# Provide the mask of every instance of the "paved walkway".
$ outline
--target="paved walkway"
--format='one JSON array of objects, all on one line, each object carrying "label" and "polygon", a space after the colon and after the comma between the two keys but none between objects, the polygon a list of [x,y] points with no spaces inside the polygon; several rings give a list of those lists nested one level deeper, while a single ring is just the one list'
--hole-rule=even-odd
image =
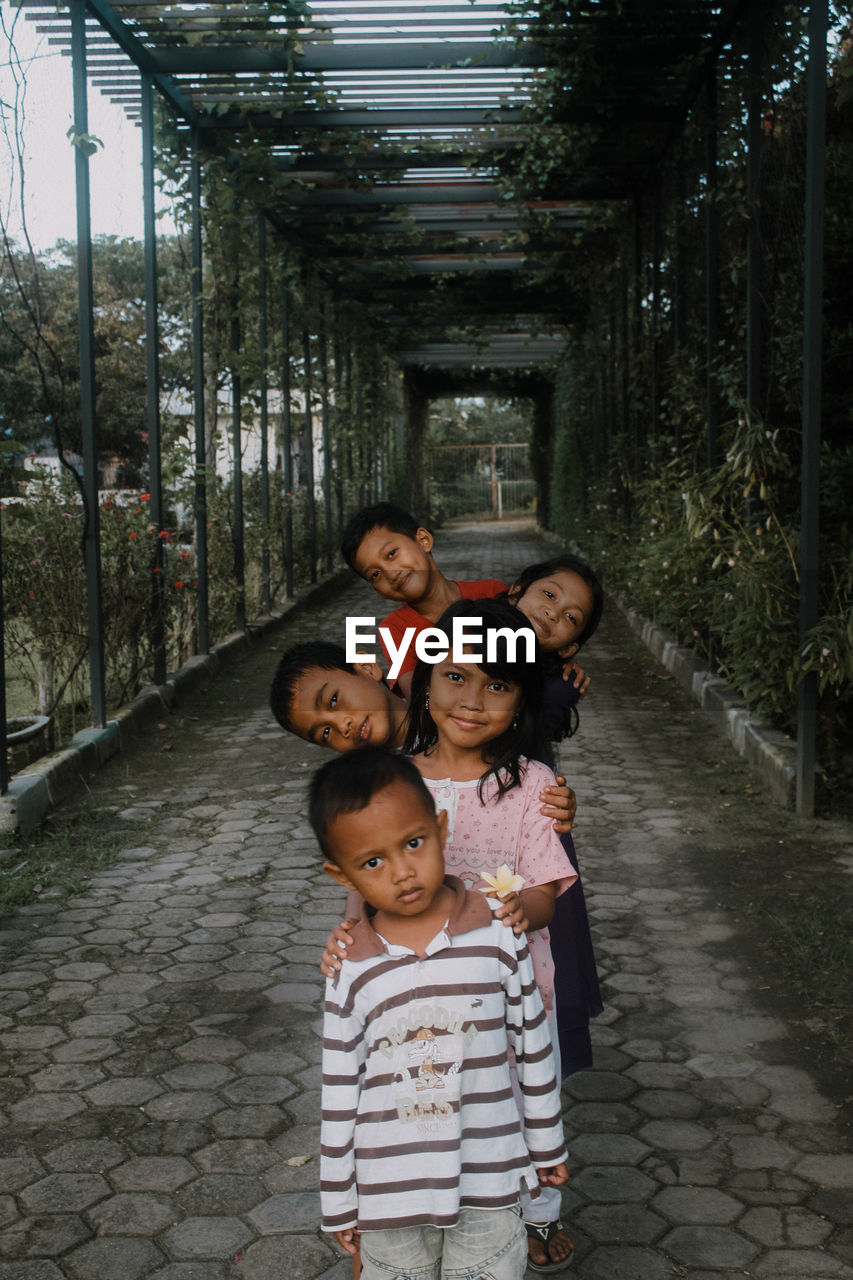
[{"label": "paved walkway", "polygon": [[[324,754],[280,732],[265,706],[277,649],[267,645],[130,757],[113,762],[95,784],[129,838],[120,860],[69,901],[42,901],[3,924],[8,956],[0,980],[0,1041],[8,1062],[0,1089],[0,1280],[340,1280],[352,1273],[317,1230],[320,997],[317,951],[340,910],[341,896],[322,873],[305,816],[305,777]],[[693,855],[723,840],[762,842],[768,853],[791,833],[791,819],[766,804],[744,825],[727,795],[743,794],[745,774],[718,740],[612,612],[587,654],[595,685],[564,763],[581,801],[577,834],[608,1007],[595,1026],[596,1068],[566,1082],[566,1127],[573,1173],[564,1206],[577,1247],[574,1274],[586,1280],[733,1280],[840,1280],[853,1277],[853,1160],[837,1125],[837,1112],[803,1068],[801,1047],[764,1003],[729,918]],[[528,528],[449,531],[438,540],[442,565],[471,577],[506,575],[547,549]],[[336,600],[291,623],[285,640],[340,633],[343,613],[378,613],[368,589],[354,582]]]}]

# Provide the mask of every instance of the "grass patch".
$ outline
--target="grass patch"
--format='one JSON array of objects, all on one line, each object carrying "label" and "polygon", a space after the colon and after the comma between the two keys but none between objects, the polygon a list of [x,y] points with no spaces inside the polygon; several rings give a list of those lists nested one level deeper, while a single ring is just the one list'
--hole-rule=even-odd
[{"label": "grass patch", "polygon": [[73,811],[51,816],[34,832],[24,836],[21,832],[0,833],[0,916],[8,916],[22,906],[44,898],[61,899],[79,892],[87,878],[94,872],[114,864],[121,849],[126,847],[136,825],[117,818],[116,807],[100,806],[91,801]]}]

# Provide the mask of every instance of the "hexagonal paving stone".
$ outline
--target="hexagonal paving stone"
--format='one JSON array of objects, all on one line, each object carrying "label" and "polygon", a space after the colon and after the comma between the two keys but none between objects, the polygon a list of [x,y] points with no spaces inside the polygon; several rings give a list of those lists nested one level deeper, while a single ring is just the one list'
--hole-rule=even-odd
[{"label": "hexagonal paving stone", "polygon": [[660,1120],[649,1122],[641,1127],[638,1132],[640,1138],[656,1149],[674,1151],[698,1151],[709,1145],[713,1138],[713,1134],[702,1126],[688,1121]]},{"label": "hexagonal paving stone", "polygon": [[196,1176],[196,1171],[191,1163],[181,1156],[140,1156],[129,1160],[112,1171],[111,1178],[117,1189],[125,1191],[147,1191],[172,1192]]},{"label": "hexagonal paving stone", "polygon": [[181,1204],[186,1213],[193,1216],[216,1215],[240,1215],[255,1207],[267,1197],[267,1191],[263,1183],[251,1175],[228,1173],[203,1175],[184,1188],[181,1194]]},{"label": "hexagonal paving stone", "polygon": [[649,1244],[663,1234],[669,1227],[665,1221],[647,1209],[638,1205],[625,1203],[616,1205],[592,1204],[572,1215],[569,1230],[571,1235],[571,1225],[575,1224],[595,1241],[604,1243]]},{"label": "hexagonal paving stone", "polygon": [[[58,1256],[91,1237],[91,1230],[79,1215],[69,1213],[44,1214],[19,1221],[3,1233],[0,1239],[0,1253],[7,1257],[22,1256],[37,1257]],[[0,1261],[0,1276],[4,1275],[7,1267]]]},{"label": "hexagonal paving stone", "polygon": [[584,1164],[611,1164],[636,1165],[651,1151],[647,1145],[628,1135],[591,1133],[579,1135],[570,1142],[568,1148],[571,1157],[581,1160]]},{"label": "hexagonal paving stone", "polygon": [[195,1038],[176,1048],[175,1053],[186,1061],[213,1062],[226,1062],[245,1054],[245,1043],[232,1037],[215,1035],[206,1035]]},{"label": "hexagonal paving stone", "polygon": [[[14,1030],[0,1034],[0,1044],[12,1053],[18,1053],[26,1050],[37,1049],[46,1049],[56,1045],[68,1038],[65,1032],[60,1027],[48,1024],[29,1026],[19,1026]],[[50,1011],[56,1016],[55,1010]]]},{"label": "hexagonal paving stone", "polygon": [[91,1064],[79,1063],[70,1063],[66,1064],[51,1064],[29,1077],[32,1086],[39,1092],[49,1092],[74,1091],[91,1086],[104,1078],[103,1071]]},{"label": "hexagonal paving stone", "polygon": [[123,1076],[95,1086],[87,1091],[86,1095],[91,1104],[96,1107],[139,1106],[163,1092],[162,1086],[152,1079],[145,1077]]},{"label": "hexagonal paving stone", "polygon": [[22,1188],[44,1177],[46,1172],[42,1164],[34,1156],[28,1155],[8,1157],[0,1158],[0,1191],[7,1192],[17,1192]]},{"label": "hexagonal paving stone", "polygon": [[217,1259],[234,1254],[253,1238],[253,1232],[237,1217],[191,1217],[171,1228],[164,1237],[164,1244],[177,1259],[186,1259],[206,1257]]},{"label": "hexagonal paving stone", "polygon": [[261,1235],[310,1231],[320,1220],[320,1204],[318,1192],[298,1192],[300,1193],[274,1195],[259,1205],[248,1214],[249,1219]]},{"label": "hexagonal paving stone", "polygon": [[340,1274],[347,1279],[352,1275],[352,1264],[349,1258],[341,1260],[340,1272],[335,1265],[335,1260],[338,1256],[331,1247],[314,1235],[291,1236],[293,1237],[266,1237],[254,1243],[245,1250],[240,1266],[241,1280],[310,1280],[320,1276],[325,1280],[336,1280]]},{"label": "hexagonal paving stone", "polygon": [[684,1091],[659,1089],[661,1090],[644,1090],[636,1094],[632,1100],[632,1104],[649,1117],[657,1119],[692,1119],[699,1115],[703,1109],[703,1102],[692,1094]]},{"label": "hexagonal paving stone", "polygon": [[292,1096],[298,1092],[297,1086],[284,1077],[272,1075],[258,1075],[247,1077],[229,1084],[220,1090],[222,1096],[235,1105],[278,1103]]},{"label": "hexagonal paving stone", "polygon": [[173,1069],[163,1074],[163,1080],[173,1090],[202,1089],[212,1090],[234,1079],[234,1071],[220,1063],[208,1062],[193,1062]]},{"label": "hexagonal paving stone", "polygon": [[700,1266],[733,1270],[744,1268],[758,1253],[758,1247],[737,1232],[724,1227],[706,1225],[678,1226],[663,1239],[662,1247],[674,1255],[678,1261],[693,1267]]},{"label": "hexagonal paving stone", "polygon": [[85,1016],[74,1021],[69,1024],[69,1031],[74,1038],[80,1039],[96,1037],[108,1037],[120,1034],[131,1029],[134,1024],[130,1018],[122,1014],[98,1014]]},{"label": "hexagonal paving stone", "polygon": [[626,1073],[643,1088],[656,1089],[690,1088],[694,1077],[693,1072],[686,1065],[661,1061],[644,1061],[634,1064]]},{"label": "hexagonal paving stone", "polygon": [[181,1216],[181,1212],[169,1197],[151,1192],[121,1192],[101,1202],[90,1210],[89,1215],[99,1235],[123,1235],[151,1237],[175,1223]]},{"label": "hexagonal paving stone", "polygon": [[671,1187],[663,1190],[652,1202],[651,1207],[677,1224],[715,1224],[728,1225],[737,1219],[744,1209],[741,1202],[712,1187]]},{"label": "hexagonal paving stone", "polygon": [[227,1280],[226,1263],[216,1263],[208,1260],[202,1263],[188,1262],[174,1263],[152,1274],[148,1280]]},{"label": "hexagonal paving stone", "polygon": [[579,1103],[573,1106],[568,1106],[564,1111],[564,1118],[569,1129],[580,1132],[606,1132],[623,1133],[633,1130],[642,1118],[632,1108],[622,1103],[603,1104],[599,1103]]},{"label": "hexagonal paving stone", "polygon": [[627,1246],[598,1247],[584,1260],[583,1269],[584,1280],[673,1280],[672,1262],[653,1249]]},{"label": "hexagonal paving stone", "polygon": [[761,1280],[850,1280],[853,1275],[853,1267],[846,1265],[822,1250],[789,1249],[785,1250],[770,1250],[751,1266],[751,1274]]},{"label": "hexagonal paving stone", "polygon": [[276,1164],[280,1157],[276,1150],[262,1138],[237,1138],[213,1143],[193,1153],[195,1161],[205,1172],[212,1173],[228,1172],[249,1174],[258,1173]]},{"label": "hexagonal paving stone", "polygon": [[77,1093],[43,1093],[31,1096],[13,1104],[8,1109],[9,1115],[17,1124],[42,1127],[60,1123],[85,1109],[85,1103]]},{"label": "hexagonal paving stone", "polygon": [[213,1118],[210,1125],[221,1138],[249,1137],[273,1138],[289,1123],[280,1108],[269,1106],[244,1106],[237,1110],[229,1109],[219,1111]]},{"label": "hexagonal paving stone", "polygon": [[72,1040],[53,1049],[51,1056],[58,1062],[90,1062],[101,1061],[118,1052],[120,1047],[111,1037],[84,1037]]},{"label": "hexagonal paving stone", "polygon": [[25,1208],[34,1213],[74,1212],[82,1210],[109,1194],[110,1186],[100,1174],[85,1172],[53,1173],[21,1191],[21,1200]]},{"label": "hexagonal paving stone", "polygon": [[13,1262],[2,1264],[2,1280],[63,1280],[64,1275],[54,1263],[47,1259],[38,1259],[31,1261]]},{"label": "hexagonal paving stone", "polygon": [[764,1168],[787,1169],[793,1165],[799,1153],[786,1144],[770,1136],[747,1137],[732,1137],[730,1144],[734,1166],[741,1169],[753,1169]]},{"label": "hexagonal paving stone", "polygon": [[160,1250],[150,1241],[134,1238],[109,1237],[88,1242],[63,1260],[73,1280],[139,1280],[157,1265],[166,1261]]},{"label": "hexagonal paving stone", "polygon": [[817,1183],[824,1188],[840,1188],[853,1189],[853,1155],[815,1154],[805,1156],[796,1165],[794,1172],[801,1177]]},{"label": "hexagonal paving stone", "polygon": [[125,1157],[125,1150],[117,1143],[108,1139],[78,1139],[64,1143],[48,1152],[43,1158],[46,1164],[54,1171],[79,1172],[85,1171],[98,1172],[107,1170],[120,1163]]},{"label": "hexagonal paving stone", "polygon": [[657,1188],[657,1184],[637,1169],[620,1166],[611,1165],[607,1166],[587,1166],[578,1174],[572,1178],[572,1190],[594,1201],[622,1203],[647,1200]]},{"label": "hexagonal paving stone", "polygon": [[164,1093],[148,1102],[144,1108],[145,1112],[155,1119],[170,1120],[184,1119],[189,1120],[203,1119],[222,1109],[223,1103],[215,1094],[202,1090],[182,1091]]},{"label": "hexagonal paving stone", "polygon": [[798,1247],[820,1247],[833,1230],[833,1223],[801,1207],[780,1209],[768,1205],[749,1209],[738,1223],[738,1229],[766,1248],[782,1248],[789,1244]]}]

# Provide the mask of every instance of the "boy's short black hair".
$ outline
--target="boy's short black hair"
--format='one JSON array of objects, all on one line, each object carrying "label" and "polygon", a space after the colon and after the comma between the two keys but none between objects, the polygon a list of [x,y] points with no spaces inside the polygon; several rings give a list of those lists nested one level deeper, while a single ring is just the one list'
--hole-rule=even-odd
[{"label": "boy's short black hair", "polygon": [[287,650],[281,659],[275,674],[270,693],[270,708],[277,721],[284,729],[292,731],[291,710],[297,681],[311,669],[355,671],[347,661],[344,647],[336,643],[324,641],[311,641],[296,645]]},{"label": "boy's short black hair", "polygon": [[365,747],[335,757],[322,765],[313,776],[309,788],[309,820],[324,856],[334,861],[335,856],[327,841],[328,826],[343,814],[363,811],[375,795],[399,780],[413,789],[429,814],[435,814],[434,801],[417,768],[404,756],[379,747]]},{"label": "boy's short black hair", "polygon": [[410,513],[390,503],[384,502],[360,509],[349,521],[342,534],[341,552],[344,559],[350,568],[354,568],[354,560],[363,539],[373,529],[379,527],[386,528],[391,532],[414,538],[419,528],[423,527]]}]

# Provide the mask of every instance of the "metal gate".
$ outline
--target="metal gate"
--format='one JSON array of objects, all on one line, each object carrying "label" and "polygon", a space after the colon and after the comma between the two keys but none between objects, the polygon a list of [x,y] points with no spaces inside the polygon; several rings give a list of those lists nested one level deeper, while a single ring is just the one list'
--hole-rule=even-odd
[{"label": "metal gate", "polygon": [[529,514],[535,509],[536,485],[532,476],[528,443],[501,444],[493,443],[478,445],[450,445],[433,447],[429,450],[431,510],[443,518],[486,516],[494,519]]}]

